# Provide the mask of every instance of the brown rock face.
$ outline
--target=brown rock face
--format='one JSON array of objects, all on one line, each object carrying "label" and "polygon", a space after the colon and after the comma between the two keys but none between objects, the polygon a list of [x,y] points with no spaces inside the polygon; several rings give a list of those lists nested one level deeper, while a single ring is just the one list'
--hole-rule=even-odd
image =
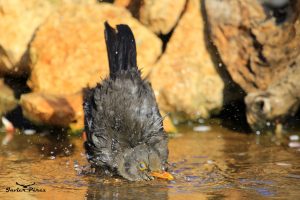
[{"label": "brown rock face", "polygon": [[28,93],[30,94],[25,94],[21,96],[20,102],[24,116],[33,122],[37,124],[52,125],[57,126],[68,127],[69,125],[73,126],[77,128],[83,128],[83,121],[82,98],[82,94],[77,94],[66,96],[58,96],[46,94],[38,93]]},{"label": "brown rock face", "polygon": [[0,117],[4,114],[14,109],[18,104],[17,100],[15,98],[13,90],[5,84],[3,79],[0,79]]},{"label": "brown rock face", "polygon": [[245,101],[247,105],[247,116],[249,124],[256,130],[263,128],[271,121],[279,120],[297,111],[299,107],[299,100],[300,86],[299,82],[300,74],[300,65],[299,61],[300,47],[299,43],[300,39],[300,1],[296,0],[287,1],[251,0],[238,0],[234,1],[228,0],[221,1],[217,0],[205,0],[208,21],[211,29],[211,37],[219,52],[221,57],[233,79],[237,83],[248,93]]},{"label": "brown rock face", "polygon": [[[250,93],[246,96],[245,101],[247,108],[247,120],[254,130],[274,129],[276,124],[284,122],[287,116],[291,116],[295,114],[299,108],[300,102],[300,81],[299,83],[300,75],[300,65],[295,66],[288,69],[287,72],[283,78],[276,81],[269,86],[267,90],[263,91],[258,91]],[[299,55],[298,64],[300,61],[300,57]]]},{"label": "brown rock face", "polygon": [[166,34],[170,32],[174,28],[182,13],[186,4],[186,0],[175,0],[177,1],[171,0],[115,0],[114,4],[127,7],[132,13],[142,23],[155,33],[159,33]]},{"label": "brown rock face", "polygon": [[205,41],[203,21],[200,11],[199,0],[189,0],[185,11],[169,42],[165,52],[161,58],[156,64],[151,75],[151,81],[157,97],[160,108],[165,112],[171,112],[189,119],[196,119],[200,117],[208,118],[212,112],[219,110],[222,106],[223,94],[223,83],[216,71],[211,58],[206,48]]},{"label": "brown rock face", "polygon": [[31,70],[32,70],[30,79],[28,83],[34,92],[43,92],[58,95],[72,94],[79,91],[88,85],[93,86],[108,74],[108,65],[106,49],[104,39],[104,23],[107,19],[110,24],[114,24],[127,23],[132,29],[136,39],[139,67],[143,69],[143,75],[147,74],[149,70],[161,53],[161,42],[153,33],[148,30],[132,17],[129,12],[122,8],[117,8],[105,3],[94,5],[68,5],[61,7],[58,11],[51,15],[48,19],[39,29],[30,47]]},{"label": "brown rock face", "polygon": [[22,59],[26,51],[33,34],[37,27],[41,24],[51,11],[52,7],[49,1],[31,0],[24,1],[20,0],[1,0],[0,3],[0,47],[0,77],[6,74],[15,75],[23,75],[23,73],[28,73],[28,67],[26,66],[26,62],[25,57]]},{"label": "brown rock face", "polygon": [[259,90],[265,90],[274,80],[278,80],[286,73],[289,66],[292,66],[296,58],[300,52],[299,43],[300,39],[299,28],[299,24],[296,20],[299,14],[299,6],[295,5],[296,1],[277,8],[267,3],[272,1],[250,0],[238,0],[234,1],[228,0],[221,1],[217,0],[205,0],[208,21],[211,29],[211,37],[219,52],[221,57],[233,79],[237,83],[248,93]]}]

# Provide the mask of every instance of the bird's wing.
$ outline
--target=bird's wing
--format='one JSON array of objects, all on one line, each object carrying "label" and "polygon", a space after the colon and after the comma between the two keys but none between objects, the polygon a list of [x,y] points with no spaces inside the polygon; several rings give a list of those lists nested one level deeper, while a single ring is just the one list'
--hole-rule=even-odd
[{"label": "bird's wing", "polygon": [[[85,143],[85,147],[87,155],[88,160],[93,164],[97,166],[108,167],[112,167],[112,162],[113,158],[111,146],[112,142],[112,139],[107,130],[103,122],[106,120],[102,120],[105,116],[103,111],[101,105],[97,104],[100,100],[95,99],[95,92],[96,88],[85,92],[84,104],[85,124],[85,129],[87,136],[87,140]],[[96,94],[96,98],[98,97]]]},{"label": "bird's wing", "polygon": [[144,84],[145,89],[143,91],[144,94],[141,94],[142,100],[140,116],[140,123],[143,124],[143,134],[142,141],[154,149],[158,152],[163,162],[167,162],[168,154],[168,138],[164,130],[163,125],[163,118],[160,113],[159,110],[154,94],[150,84],[146,81]]}]

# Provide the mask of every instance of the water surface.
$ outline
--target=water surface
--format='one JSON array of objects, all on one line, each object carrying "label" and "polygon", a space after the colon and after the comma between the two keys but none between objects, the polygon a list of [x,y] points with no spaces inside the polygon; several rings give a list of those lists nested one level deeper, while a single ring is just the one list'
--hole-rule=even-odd
[{"label": "water surface", "polygon": [[[205,132],[194,132],[192,127],[185,127],[180,129],[180,134],[172,135],[169,142],[170,156],[169,160],[173,167],[172,172],[176,179],[170,182],[159,180],[147,182],[132,183],[119,179],[107,178],[103,179],[91,174],[89,175],[78,174],[78,169],[87,164],[84,153],[81,137],[75,136],[48,134],[37,134],[30,136],[18,133],[8,145],[0,147],[0,199],[116,199],[172,199],[176,200],[187,199],[300,199],[300,148],[290,148],[288,134],[279,139],[271,135],[260,136],[233,132],[216,126]],[[6,192],[8,187],[14,189],[24,187],[16,185],[16,183],[26,185],[35,183],[32,187],[45,190],[45,192]],[[0,140],[4,137],[5,133],[0,133]]]}]

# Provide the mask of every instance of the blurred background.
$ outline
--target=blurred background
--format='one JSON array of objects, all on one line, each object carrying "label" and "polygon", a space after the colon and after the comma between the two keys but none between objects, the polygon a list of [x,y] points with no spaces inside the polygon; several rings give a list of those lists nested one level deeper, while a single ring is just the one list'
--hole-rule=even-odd
[{"label": "blurred background", "polygon": [[[64,198],[110,199],[119,195],[131,198],[153,199],[153,193],[159,199],[206,199],[209,195],[221,199],[225,197],[234,199],[247,198],[282,197],[299,198],[300,163],[298,158],[300,150],[299,134],[300,74],[300,0],[107,0],[0,0],[0,118],[0,137],[2,144],[0,149],[1,175],[0,187],[14,186],[14,181],[28,183],[35,182],[53,193],[40,194],[41,198]],[[104,34],[104,21],[112,25],[127,24],[132,28],[136,41],[139,67],[143,76],[151,82],[164,120],[164,126],[170,137],[170,156],[178,182],[141,185],[126,185],[116,182],[110,185],[89,177],[78,177],[75,173],[86,160],[82,146],[81,134],[83,130],[82,88],[93,87],[108,75],[108,65]],[[24,199],[23,193],[19,198]]]}]

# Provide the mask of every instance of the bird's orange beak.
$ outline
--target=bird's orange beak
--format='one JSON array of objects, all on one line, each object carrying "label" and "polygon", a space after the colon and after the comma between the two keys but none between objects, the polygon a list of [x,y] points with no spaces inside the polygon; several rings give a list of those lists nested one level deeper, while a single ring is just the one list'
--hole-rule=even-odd
[{"label": "bird's orange beak", "polygon": [[169,173],[164,171],[162,172],[151,172],[151,176],[162,179],[166,179],[170,181],[175,179],[174,178],[170,173]]}]

